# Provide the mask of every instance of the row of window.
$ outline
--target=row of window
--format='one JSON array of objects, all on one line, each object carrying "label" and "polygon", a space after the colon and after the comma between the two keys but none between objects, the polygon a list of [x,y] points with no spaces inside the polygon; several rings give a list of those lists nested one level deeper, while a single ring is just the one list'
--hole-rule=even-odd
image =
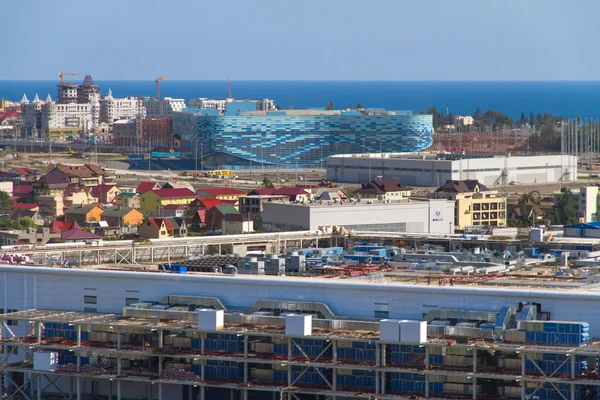
[{"label": "row of window", "polygon": [[473,215],[473,220],[489,220],[487,219],[495,220],[499,218],[504,220],[506,213],[503,211],[499,212],[484,212],[478,213],[480,212],[474,212]]},{"label": "row of window", "polygon": [[498,203],[494,202],[490,203],[473,203],[473,211],[488,210],[496,210],[501,209],[501,210],[505,209],[505,203],[503,202]]}]

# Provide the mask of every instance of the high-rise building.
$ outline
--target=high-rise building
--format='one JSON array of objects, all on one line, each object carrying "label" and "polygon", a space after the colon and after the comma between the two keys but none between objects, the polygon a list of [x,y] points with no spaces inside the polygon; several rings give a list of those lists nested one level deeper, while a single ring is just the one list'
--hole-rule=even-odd
[{"label": "high-rise building", "polygon": [[186,106],[184,99],[175,99],[168,97],[163,98],[143,98],[143,104],[146,110],[146,118],[156,119],[157,118],[172,118],[174,113],[182,111]]},{"label": "high-rise building", "polygon": [[78,86],[77,95],[77,102],[80,104],[91,103],[95,99],[99,99],[100,95],[100,89],[94,82],[90,75],[86,75],[82,84]]},{"label": "high-rise building", "polygon": [[111,124],[115,121],[120,120],[125,120],[134,119],[139,115],[145,116],[146,112],[143,106],[143,102],[138,98],[134,97],[118,98],[113,97],[111,89],[109,89],[107,96],[100,98],[99,102],[100,108],[100,115],[99,119],[100,123],[104,123]]}]

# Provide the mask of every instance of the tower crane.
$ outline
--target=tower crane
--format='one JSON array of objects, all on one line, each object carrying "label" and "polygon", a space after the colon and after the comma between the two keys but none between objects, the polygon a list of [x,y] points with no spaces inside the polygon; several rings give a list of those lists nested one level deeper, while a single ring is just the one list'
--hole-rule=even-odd
[{"label": "tower crane", "polygon": [[57,76],[61,78],[61,84],[64,84],[64,77],[67,76],[76,76],[81,74],[79,73],[62,72],[58,72]]},{"label": "tower crane", "polygon": [[155,82],[157,85],[157,95],[156,97],[160,99],[160,84],[165,78],[161,76],[161,77],[156,78]]},{"label": "tower crane", "polygon": [[228,99],[233,99],[232,95],[230,82],[227,76],[226,81],[227,81],[228,95]]}]

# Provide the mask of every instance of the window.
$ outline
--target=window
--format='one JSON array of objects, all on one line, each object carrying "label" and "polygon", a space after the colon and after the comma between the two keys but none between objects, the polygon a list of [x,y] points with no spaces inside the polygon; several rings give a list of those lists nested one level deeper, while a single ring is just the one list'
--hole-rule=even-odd
[{"label": "window", "polygon": [[84,298],[84,304],[89,304],[96,305],[97,303],[97,296],[93,296],[85,295]]},{"label": "window", "polygon": [[129,306],[135,303],[139,303],[139,298],[126,298],[126,306]]},{"label": "window", "polygon": [[480,218],[480,213],[473,213],[473,220],[479,220]]},{"label": "window", "polygon": [[490,203],[490,209],[493,210],[497,210],[498,208],[498,203]]},{"label": "window", "polygon": [[481,219],[487,220],[488,218],[489,220],[489,214],[486,212],[485,212],[481,214]]},{"label": "window", "polygon": [[376,303],[378,302],[374,303],[374,317],[384,319],[389,318],[389,303]]},{"label": "window", "polygon": [[479,211],[481,208],[481,204],[479,203],[474,203],[473,206],[473,210],[475,211]]},{"label": "window", "polygon": [[[18,324],[18,320],[6,320],[7,325],[12,326],[17,326]],[[18,310],[16,309],[7,309],[6,313],[8,314],[9,313],[18,312]],[[4,309],[0,309],[0,314],[4,314]]]},{"label": "window", "polygon": [[495,219],[499,218],[497,216],[497,212],[491,212],[490,215],[490,219]]}]

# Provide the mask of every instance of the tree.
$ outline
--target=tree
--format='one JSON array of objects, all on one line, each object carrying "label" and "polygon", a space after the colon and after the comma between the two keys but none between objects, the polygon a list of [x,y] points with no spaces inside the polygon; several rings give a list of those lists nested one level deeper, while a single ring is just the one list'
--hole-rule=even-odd
[{"label": "tree", "polygon": [[12,204],[12,203],[9,197],[8,193],[4,192],[5,191],[0,191],[0,213],[4,213],[8,212],[9,208]]},{"label": "tree", "polygon": [[526,122],[525,115],[523,111],[522,110],[521,115],[519,122],[522,123]]},{"label": "tree", "polygon": [[483,120],[486,125],[492,126],[494,128],[499,128],[505,126],[513,126],[513,122],[511,118],[505,114],[495,110],[488,109],[483,116]]},{"label": "tree", "polygon": [[435,106],[430,106],[425,113],[426,114],[431,114],[433,117],[433,127],[435,128],[439,128],[442,124],[443,120],[442,119],[442,114],[438,112]]},{"label": "tree", "polygon": [[534,119],[534,115],[532,110],[530,110],[530,114],[529,121],[530,125],[533,126],[535,121]]},{"label": "tree", "polygon": [[263,178],[263,182],[262,184],[264,188],[267,188],[274,189],[275,187],[271,181],[266,177]]},{"label": "tree", "polygon": [[478,108],[477,108],[474,114],[473,118],[476,120],[483,120],[483,115],[482,111]]},{"label": "tree", "polygon": [[329,100],[326,106],[326,110],[334,110],[334,105],[333,101]]},{"label": "tree", "polygon": [[556,203],[553,210],[553,214],[551,218],[552,223],[558,225],[569,225],[574,224],[578,222],[575,205],[574,197],[571,191],[567,188],[563,188],[561,191],[561,195],[558,196]]}]

